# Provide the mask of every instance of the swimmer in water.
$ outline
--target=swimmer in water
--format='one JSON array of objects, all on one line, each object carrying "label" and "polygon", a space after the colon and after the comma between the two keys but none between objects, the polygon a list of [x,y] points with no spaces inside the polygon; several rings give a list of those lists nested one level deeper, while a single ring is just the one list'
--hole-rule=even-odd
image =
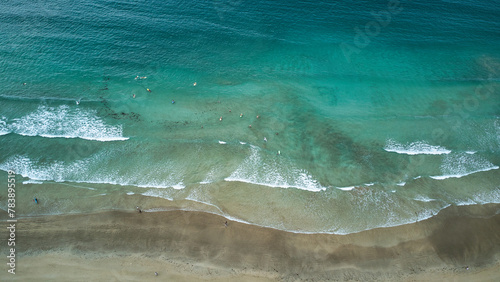
[{"label": "swimmer in water", "polygon": [[136,98],[136,96],[137,95],[133,94],[133,98]]},{"label": "swimmer in water", "polygon": [[77,100],[76,103],[76,105],[79,105],[80,103],[81,102]]},{"label": "swimmer in water", "polygon": [[151,92],[151,90],[149,88],[145,89],[149,92]]},{"label": "swimmer in water", "polygon": [[172,104],[176,103],[174,102],[176,101],[172,100]]},{"label": "swimmer in water", "polygon": [[264,141],[267,142],[267,138],[265,137],[264,136]]},{"label": "swimmer in water", "polygon": [[242,112],[240,115],[240,118],[244,117],[243,116]]},{"label": "swimmer in water", "polygon": [[219,119],[219,121],[222,121],[222,115]]},{"label": "swimmer in water", "polygon": [[197,82],[195,82],[194,81],[193,86],[196,86],[197,84]]}]

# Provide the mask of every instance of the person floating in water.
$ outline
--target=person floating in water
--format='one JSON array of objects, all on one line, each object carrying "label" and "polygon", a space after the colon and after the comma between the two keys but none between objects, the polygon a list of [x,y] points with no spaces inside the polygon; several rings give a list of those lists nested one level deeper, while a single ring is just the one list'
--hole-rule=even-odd
[{"label": "person floating in water", "polygon": [[137,95],[133,94],[133,98],[136,98],[136,96]]},{"label": "person floating in water", "polygon": [[80,103],[81,102],[77,100],[76,103],[76,105],[79,105]]},{"label": "person floating in water", "polygon": [[219,119],[219,121],[222,121],[222,115]]},{"label": "person floating in water", "polygon": [[176,101],[172,100],[172,104],[175,104],[175,102]]},{"label": "person floating in water", "polygon": [[264,141],[267,142],[267,138],[265,137],[264,136]]},{"label": "person floating in water", "polygon": [[36,197],[32,200],[37,204],[38,204],[38,201]]},{"label": "person floating in water", "polygon": [[197,84],[197,82],[195,82],[194,81],[193,86],[196,86]]},{"label": "person floating in water", "polygon": [[151,90],[149,88],[145,89],[149,92],[151,92]]},{"label": "person floating in water", "polygon": [[243,116],[242,112],[240,115],[240,118],[244,117]]}]

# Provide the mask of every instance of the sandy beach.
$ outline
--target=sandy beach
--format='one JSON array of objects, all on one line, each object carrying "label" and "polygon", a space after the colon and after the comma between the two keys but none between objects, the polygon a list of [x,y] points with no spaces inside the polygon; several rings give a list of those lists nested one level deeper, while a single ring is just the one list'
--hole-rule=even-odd
[{"label": "sandy beach", "polygon": [[[17,262],[15,275],[8,274],[5,268],[0,276],[1,280],[24,281],[35,279],[58,281],[194,281],[198,280],[219,281],[321,281],[330,280],[437,281],[492,281],[500,279],[500,205],[450,207],[431,219],[403,226],[376,229],[348,235],[314,234],[298,234],[229,221],[226,228],[225,218],[208,213],[188,211],[173,211],[163,212],[111,211],[93,214],[53,216],[19,219],[16,231]],[[2,253],[6,253],[7,240],[2,239]]]}]

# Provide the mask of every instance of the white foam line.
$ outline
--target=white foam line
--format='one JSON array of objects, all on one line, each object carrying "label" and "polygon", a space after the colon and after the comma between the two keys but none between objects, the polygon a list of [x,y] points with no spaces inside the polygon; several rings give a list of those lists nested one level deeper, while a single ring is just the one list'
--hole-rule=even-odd
[{"label": "white foam line", "polygon": [[14,133],[23,136],[34,137],[53,138],[59,138],[74,139],[78,138],[86,140],[95,141],[107,142],[110,141],[124,141],[129,140],[129,137],[95,137],[76,136],[56,135],[42,134],[38,135],[34,134],[18,133]]},{"label": "white foam line", "polygon": [[291,185],[274,185],[266,183],[253,182],[245,179],[227,177],[223,180],[227,181],[232,182],[240,182],[270,187],[277,188],[294,188],[307,191],[316,192],[325,191],[326,189],[325,187],[319,188],[308,188]]},{"label": "white foam line", "polygon": [[43,184],[44,182],[36,180],[31,179],[29,180],[23,181],[23,184]]},{"label": "white foam line", "polygon": [[[110,182],[102,181],[92,181],[86,180],[88,181],[70,180],[61,180],[43,179],[30,177],[32,181],[52,181],[59,184],[77,187],[94,190],[96,189],[88,187],[73,185],[69,183],[90,184],[106,184],[124,186],[130,186],[142,188],[156,188],[161,189],[172,188],[178,190],[184,189],[185,187],[182,182],[172,185],[168,186],[150,185],[143,185],[123,183]],[[21,176],[26,177],[30,176],[26,175],[21,174]],[[6,171],[8,170],[3,170]]]},{"label": "white foam line", "polygon": [[367,186],[367,187],[375,185],[375,183],[365,183],[367,184],[358,185],[343,187],[334,187],[337,189],[345,191],[350,191],[356,188],[361,187]]},{"label": "white foam line", "polygon": [[451,150],[446,150],[439,152],[418,151],[403,150],[389,149],[383,148],[388,152],[394,152],[399,154],[416,155],[422,154],[435,155],[447,154],[451,153]]},{"label": "white foam line", "polygon": [[154,194],[152,190],[149,190],[145,192],[140,194],[140,195],[150,197],[152,197],[166,199],[170,201],[173,201],[173,198],[171,198],[164,196],[159,195],[158,193]]},{"label": "white foam line", "polygon": [[355,186],[351,186],[349,187],[335,187],[338,189],[345,191],[349,191],[355,189]]},{"label": "white foam line", "polygon": [[125,141],[131,139],[128,137],[105,137],[99,138],[83,137],[79,137],[79,138],[87,140],[98,141],[104,142],[113,141]]},{"label": "white foam line", "polygon": [[[69,186],[73,187],[86,189],[91,190],[96,190],[95,188],[77,185],[71,184],[72,183],[91,183],[93,182],[73,181],[67,181],[69,182],[63,181],[57,181],[49,179],[45,179],[31,178],[31,179],[24,182],[22,183],[25,184],[42,184],[47,183],[43,181],[58,183],[57,184]],[[22,175],[20,176],[27,177],[29,177],[28,176],[20,174]],[[94,183],[97,184],[102,184],[100,183]]]},{"label": "white foam line", "polygon": [[[99,181],[71,181],[69,182],[82,183],[101,184],[106,184],[124,186],[133,186],[143,188],[159,188],[163,189],[168,188],[173,188],[172,186],[168,186],[150,185],[140,185],[136,184],[120,183],[113,182]],[[56,181],[55,182],[61,183],[64,181]]]},{"label": "white foam line", "polygon": [[490,170],[499,169],[498,165],[493,167],[479,170],[478,170],[468,173],[463,174],[449,175],[435,176],[431,176],[429,177],[438,180],[442,180],[450,178],[459,178],[470,175],[475,173],[488,171]]},{"label": "white foam line", "polygon": [[436,201],[438,200],[422,196],[417,196],[419,197],[414,198],[414,200],[422,202],[429,202]]},{"label": "white foam line", "polygon": [[460,201],[456,203],[457,206],[461,206],[474,205],[478,203],[476,202],[471,199],[467,199],[467,201]]},{"label": "white foam line", "polygon": [[214,207],[222,213],[224,214],[224,212],[217,206],[213,204],[199,200],[191,198],[192,197],[187,197],[184,199],[191,201],[197,202],[203,204]]},{"label": "white foam line", "polygon": [[422,141],[413,142],[406,145],[400,144],[390,139],[389,139],[384,149],[385,151],[390,152],[394,152],[399,154],[416,155],[422,154],[435,155],[448,154],[452,151],[439,146],[430,145]]},{"label": "white foam line", "polygon": [[[73,187],[86,189],[91,190],[96,190],[95,188],[82,186],[70,184],[70,183],[59,182],[55,181],[59,184]],[[77,183],[81,183],[83,182],[79,182]]]},{"label": "white foam line", "polygon": [[116,185],[127,186],[133,186],[143,188],[156,188],[161,189],[172,188],[178,190],[184,189],[185,187],[182,182],[179,182],[179,183],[172,185],[168,186],[152,185],[147,185],[127,184],[118,184]]}]

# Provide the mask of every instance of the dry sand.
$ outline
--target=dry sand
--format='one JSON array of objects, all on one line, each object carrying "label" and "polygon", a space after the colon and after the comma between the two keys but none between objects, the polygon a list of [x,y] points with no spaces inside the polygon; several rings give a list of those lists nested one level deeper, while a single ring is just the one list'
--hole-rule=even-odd
[{"label": "dry sand", "polygon": [[[33,280],[48,281],[235,281],[317,281],[336,280],[425,281],[500,281],[500,204],[475,206],[449,207],[433,218],[424,221],[397,227],[376,229],[348,235],[312,234],[298,234],[229,221],[225,228],[225,218],[208,213],[188,211],[174,211],[147,213],[112,211],[93,214],[54,216],[20,219],[17,224],[16,237],[17,264],[15,276],[7,273],[6,263],[0,276],[0,280],[27,281]],[[0,250],[7,255],[7,234],[3,233]]]}]

